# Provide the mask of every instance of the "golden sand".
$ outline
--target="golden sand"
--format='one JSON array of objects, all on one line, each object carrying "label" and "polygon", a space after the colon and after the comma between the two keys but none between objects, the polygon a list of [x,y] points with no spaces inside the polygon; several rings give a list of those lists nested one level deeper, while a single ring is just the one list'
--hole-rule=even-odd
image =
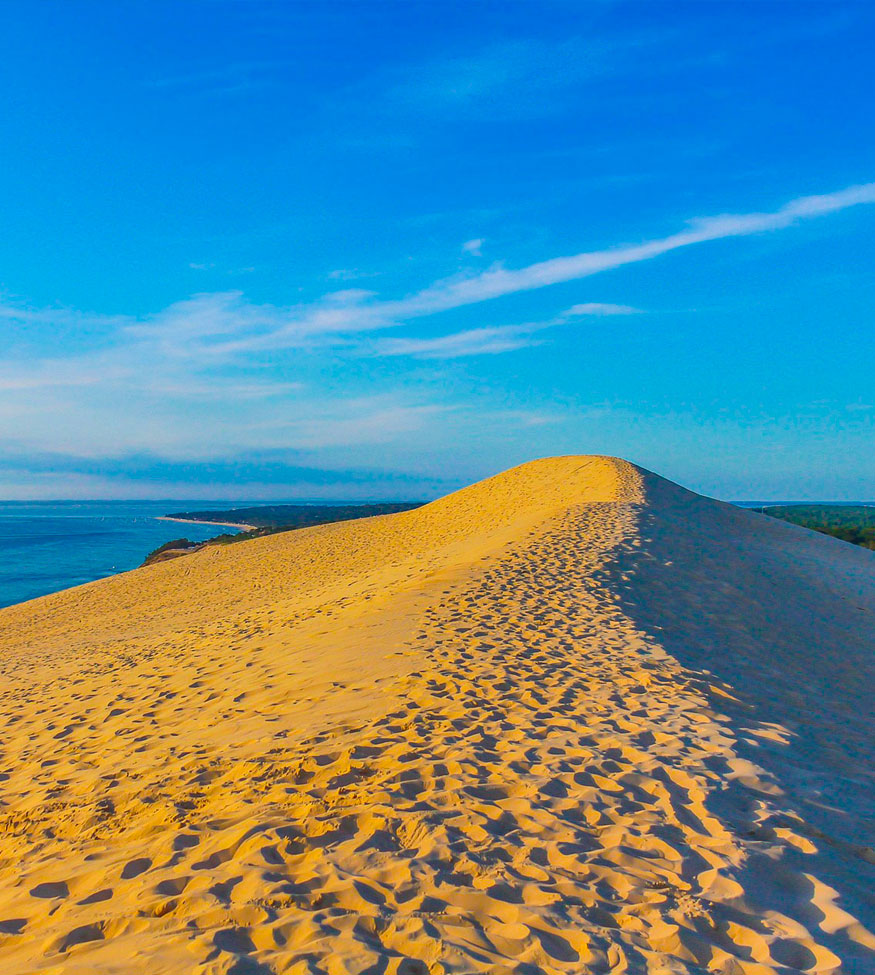
[{"label": "golden sand", "polygon": [[866,973],[875,971],[872,690],[875,685],[875,555],[690,493],[623,462],[594,456],[535,461],[411,512],[269,536],[141,569],[0,611],[3,773],[0,777],[0,972],[6,973],[505,973]]}]

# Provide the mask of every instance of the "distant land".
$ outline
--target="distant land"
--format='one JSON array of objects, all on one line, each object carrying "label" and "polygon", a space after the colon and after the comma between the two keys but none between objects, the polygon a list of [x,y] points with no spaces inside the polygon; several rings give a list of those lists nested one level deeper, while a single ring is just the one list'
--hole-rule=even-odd
[{"label": "distant land", "polygon": [[142,565],[148,565],[189,554],[208,545],[225,545],[278,532],[381,515],[393,514],[414,509],[421,506],[424,502],[348,505],[266,505],[217,510],[204,510],[173,513],[161,517],[166,520],[205,525],[226,526],[244,530],[238,533],[225,533],[202,542],[194,542],[184,537],[169,541],[149,553]]},{"label": "distant land", "polygon": [[754,510],[863,547],[875,551],[875,505],[857,505],[833,503],[831,504],[806,504],[757,506]]}]

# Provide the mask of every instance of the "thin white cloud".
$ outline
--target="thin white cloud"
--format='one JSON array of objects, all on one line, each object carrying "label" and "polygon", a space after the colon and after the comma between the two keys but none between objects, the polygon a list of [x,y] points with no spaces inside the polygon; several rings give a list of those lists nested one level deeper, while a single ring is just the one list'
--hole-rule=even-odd
[{"label": "thin white cloud", "polygon": [[230,382],[223,379],[209,380],[184,379],[176,382],[150,381],[144,388],[152,395],[166,395],[181,399],[222,399],[226,401],[243,400],[257,400],[284,396],[304,388],[304,384],[295,382],[274,382],[270,381]]},{"label": "thin white cloud", "polygon": [[575,304],[564,313],[564,317],[570,317],[591,315],[594,316],[608,316],[638,314],[641,310],[630,306],[607,303],[597,303],[592,302],[588,303]]},{"label": "thin white cloud", "polygon": [[482,247],[484,243],[484,238],[474,238],[463,243],[461,248],[463,252],[476,256],[482,256]]},{"label": "thin white cloud", "polygon": [[862,204],[875,202],[875,183],[867,183],[830,194],[799,198],[772,212],[734,215],[728,214],[692,220],[687,229],[671,235],[638,244],[550,259],[515,270],[497,268],[472,277],[439,282],[394,305],[410,315],[431,313],[472,304],[495,298],[579,279],[622,266],[648,260],[691,245],[732,237],[746,236],[785,228],[802,221]]},{"label": "thin white cloud", "polygon": [[493,355],[543,344],[543,340],[537,337],[537,333],[557,326],[571,324],[574,320],[588,316],[599,317],[625,315],[640,313],[639,309],[624,305],[591,302],[574,305],[558,316],[548,320],[517,325],[487,327],[467,330],[436,337],[422,338],[396,337],[379,340],[373,347],[373,353],[382,356],[409,356],[425,359],[444,359],[483,355]]},{"label": "thin white cloud", "polygon": [[254,333],[261,329],[274,327],[281,318],[280,310],[269,304],[256,305],[246,301],[240,291],[195,294],[190,298],[172,304],[157,314],[140,321],[129,322],[125,329],[132,337],[149,340],[166,340],[168,350],[183,345],[187,340],[244,333]]},{"label": "thin white cloud", "polygon": [[95,314],[64,307],[49,307],[35,308],[6,296],[0,303],[0,326],[4,323],[15,323],[21,325],[44,325],[77,328],[93,327],[108,330],[128,324],[130,320],[127,316]]},{"label": "thin white cloud", "polygon": [[379,403],[383,396],[358,400],[344,400],[330,405],[303,418],[291,420],[274,428],[273,434],[279,445],[290,445],[296,448],[322,450],[327,448],[385,444],[395,441],[399,436],[408,436],[422,429],[426,421],[436,415],[448,412],[452,406],[435,404]]},{"label": "thin white cloud", "polygon": [[520,349],[536,344],[537,340],[532,337],[531,329],[524,326],[507,326],[468,330],[435,338],[391,338],[380,341],[375,348],[375,354],[383,356],[411,356],[423,359],[446,359],[480,355],[492,355]]},{"label": "thin white cloud", "polygon": [[[549,259],[514,270],[496,267],[482,273],[440,280],[417,292],[397,300],[354,300],[325,307],[326,299],[301,309],[289,310],[287,321],[273,333],[255,340],[255,344],[264,347],[291,345],[314,336],[331,333],[365,331],[389,327],[410,320],[514,294],[581,279],[616,268],[653,259],[667,253],[697,244],[726,238],[746,236],[782,229],[803,221],[875,201],[875,183],[868,183],[829,194],[797,198],[775,211],[749,214],[727,214],[691,220],[685,230],[643,243]],[[228,345],[229,350],[245,348],[245,343]]]},{"label": "thin white cloud", "polygon": [[328,279],[332,280],[347,281],[358,280],[376,277],[380,276],[380,272],[374,271],[367,271],[357,268],[340,268],[330,271],[327,275]]}]

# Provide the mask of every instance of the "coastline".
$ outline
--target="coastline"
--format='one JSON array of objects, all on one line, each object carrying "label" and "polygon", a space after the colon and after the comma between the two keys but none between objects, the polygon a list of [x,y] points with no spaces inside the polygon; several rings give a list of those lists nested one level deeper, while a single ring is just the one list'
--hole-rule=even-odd
[{"label": "coastline", "polygon": [[212,521],[180,518],[169,516],[155,516],[157,520],[162,520],[202,525],[213,525],[227,527],[231,527],[247,531],[254,530],[259,526],[241,523],[235,523],[224,521]]}]

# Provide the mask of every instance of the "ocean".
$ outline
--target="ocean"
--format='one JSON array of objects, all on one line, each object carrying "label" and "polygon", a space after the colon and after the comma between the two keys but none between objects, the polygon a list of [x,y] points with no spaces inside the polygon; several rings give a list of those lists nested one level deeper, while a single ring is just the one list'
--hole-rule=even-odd
[{"label": "ocean", "polygon": [[234,529],[215,526],[157,520],[157,516],[179,510],[218,509],[246,504],[188,500],[124,502],[89,501],[31,502],[0,502],[0,608],[137,567],[152,550],[172,539],[186,537],[193,541],[200,541]]}]

